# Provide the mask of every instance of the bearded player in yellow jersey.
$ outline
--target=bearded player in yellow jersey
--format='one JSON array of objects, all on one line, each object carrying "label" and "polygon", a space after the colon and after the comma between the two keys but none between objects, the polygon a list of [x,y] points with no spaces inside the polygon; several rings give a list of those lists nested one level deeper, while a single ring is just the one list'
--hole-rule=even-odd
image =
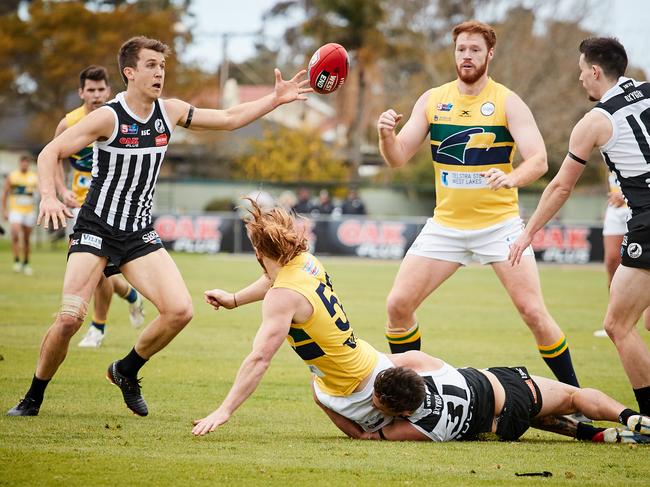
[{"label": "bearded player in yellow jersey", "polygon": [[[534,337],[541,355],[560,381],[578,386],[565,336],[545,307],[533,252],[529,246],[519,267],[511,267],[508,262],[509,246],[521,233],[523,225],[519,212],[517,189],[536,180],[547,171],[547,157],[543,140],[530,110],[517,95],[488,77],[488,65],[494,54],[496,34],[490,25],[469,20],[453,28],[457,80],[427,91],[418,99],[408,120],[397,136],[394,130],[403,116],[390,109],[381,114],[378,122],[379,146],[384,159],[393,169],[403,166],[416,152],[428,135],[431,139],[431,150],[435,175],[436,203],[434,213],[405,256],[387,300],[388,321],[386,335],[393,353],[420,348],[420,333],[415,312],[421,302],[463,265],[473,260],[491,265]],[[515,146],[519,146],[523,161],[514,169],[512,164]],[[505,353],[508,344],[501,343]]]},{"label": "bearded player in yellow jersey", "polygon": [[[94,311],[92,321],[78,346],[85,348],[96,348],[101,346],[105,335],[105,328],[113,292],[129,302],[129,315],[132,326],[139,327],[144,321],[144,314],[142,298],[136,290],[120,276],[115,275],[107,278],[103,274],[94,293]],[[77,123],[89,113],[102,106],[111,97],[107,70],[102,66],[91,65],[82,70],[79,77],[79,95],[83,102],[81,106],[70,112],[59,122],[55,133],[55,137]],[[69,157],[72,178],[71,189],[67,188],[64,181],[63,161],[60,161],[56,182],[57,190],[65,204],[72,208],[73,220],[67,227],[71,233],[81,206],[85,200],[90,186],[93,156],[93,148],[91,144]]]},{"label": "bearded player in yellow jersey", "polygon": [[334,411],[354,421],[367,432],[377,431],[393,420],[376,409],[372,404],[373,382],[378,373],[393,366],[414,366],[410,354],[386,355],[377,352],[371,345],[355,336],[340,299],[334,291],[331,281],[322,264],[307,251],[308,245],[306,235],[296,228],[293,218],[282,208],[263,209],[249,198],[252,207],[246,227],[258,260],[264,271],[262,277],[242,290],[232,293],[219,289],[205,291],[205,301],[216,309],[223,307],[227,310],[262,299],[262,323],[255,338],[252,351],[242,362],[234,383],[222,404],[211,414],[194,422],[193,435],[205,435],[228,421],[234,412],[254,391],[261,380],[275,354],[285,339],[308,367],[313,376],[313,393],[316,401],[331,418]]}]

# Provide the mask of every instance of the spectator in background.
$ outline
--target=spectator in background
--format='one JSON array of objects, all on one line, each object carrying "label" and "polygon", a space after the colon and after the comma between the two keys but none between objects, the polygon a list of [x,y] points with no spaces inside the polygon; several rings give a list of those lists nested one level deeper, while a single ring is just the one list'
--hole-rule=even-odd
[{"label": "spectator in background", "polygon": [[332,214],[334,209],[334,205],[332,201],[328,189],[322,189],[319,194],[319,201],[318,205],[316,205],[315,209],[317,214]]},{"label": "spectator in background", "polygon": [[298,201],[295,194],[291,190],[286,190],[281,193],[278,198],[277,201],[278,206],[282,207],[289,214],[293,213],[295,207]]},{"label": "spectator in background", "polygon": [[357,215],[363,215],[367,214],[365,206],[356,189],[350,189],[346,198],[343,203],[341,208],[342,214]]},{"label": "spectator in background", "polygon": [[307,188],[300,188],[298,191],[298,200],[293,209],[294,212],[300,214],[310,214],[315,207],[311,201],[311,191]]}]

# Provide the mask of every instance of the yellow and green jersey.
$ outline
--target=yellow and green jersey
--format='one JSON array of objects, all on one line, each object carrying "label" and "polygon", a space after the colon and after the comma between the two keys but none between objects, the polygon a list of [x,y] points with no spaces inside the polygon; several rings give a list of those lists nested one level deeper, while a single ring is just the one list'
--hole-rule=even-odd
[{"label": "yellow and green jersey", "polygon": [[[93,146],[89,145],[68,158],[72,168],[72,185],[71,189],[75,194],[77,201],[80,205],[84,203],[87,194],[90,187],[92,177],[91,175],[93,159]],[[65,118],[68,128],[79,122],[87,114],[84,105],[66,114]]]},{"label": "yellow and green jersey", "polygon": [[341,302],[334,291],[330,279],[321,263],[312,255],[306,252],[295,257],[281,269],[272,287],[292,289],[304,296],[311,304],[314,310],[312,316],[304,323],[292,323],[287,340],[290,345],[310,368],[320,389],[325,393],[336,396],[344,396],[352,393],[374,368],[378,359],[377,351],[365,341],[356,339]]},{"label": "yellow and green jersey", "polygon": [[479,96],[461,95],[456,80],[431,90],[427,103],[426,114],[430,129],[431,149],[435,175],[436,203],[433,218],[437,223],[449,227],[466,230],[485,228],[519,215],[517,188],[490,190],[480,173],[495,167],[507,173],[513,171],[512,162],[515,151],[515,142],[508,129],[505,107],[510,90],[490,78]]},{"label": "yellow and green jersey", "polygon": [[9,211],[24,214],[32,214],[35,210],[35,195],[38,185],[38,178],[36,172],[29,170],[23,173],[19,168],[9,173],[8,178],[10,187],[9,194]]}]

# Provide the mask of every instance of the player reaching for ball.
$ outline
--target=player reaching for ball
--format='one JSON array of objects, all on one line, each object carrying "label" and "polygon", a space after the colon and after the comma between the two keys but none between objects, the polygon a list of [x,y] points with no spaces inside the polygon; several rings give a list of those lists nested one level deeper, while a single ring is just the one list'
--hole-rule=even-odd
[{"label": "player reaching for ball", "polygon": [[[408,121],[396,136],[395,128],[403,116],[390,109],[382,113],[378,120],[379,146],[384,159],[393,168],[401,167],[411,158],[429,134],[435,175],[436,203],[434,212],[404,258],[387,299],[388,320],[386,334],[391,349],[394,353],[420,348],[420,331],[415,312],[422,302],[459,268],[474,259],[491,265],[534,337],[540,353],[559,381],[578,386],[565,336],[545,307],[533,252],[530,247],[526,249],[520,267],[511,267],[508,262],[509,246],[521,232],[523,224],[519,213],[517,189],[536,180],[547,171],[547,156],[543,140],[530,110],[517,95],[488,77],[488,65],[494,54],[496,35],[491,26],[477,21],[467,21],[453,28],[457,80],[426,91],[417,101]],[[512,165],[516,144],[524,159],[516,169]],[[503,340],[500,345],[506,356],[508,344]]]},{"label": "player reaching for ball", "polygon": [[286,103],[307,99],[305,94],[311,92],[302,70],[289,80],[283,80],[280,71],[276,69],[274,91],[259,99],[222,110],[198,109],[179,99],[161,99],[169,47],[157,40],[144,37],[135,37],[122,44],[118,56],[120,71],[126,90],[64,131],[44,148],[38,158],[39,182],[42,196],[38,221],[58,229],[71,215],[67,207],[56,198],[55,181],[58,161],[95,142],[91,188],[81,208],[70,242],[69,255],[64,278],[62,304],[54,322],[45,334],[32,383],[24,398],[7,413],[11,416],[33,416],[38,414],[47,385],[65,358],[70,340],[84,322],[90,297],[102,274],[122,273],[157,309],[159,314],[142,332],[133,348],[125,357],[110,364],[107,374],[108,379],[120,388],[127,407],[138,416],[148,415],[148,407],[142,396],[138,372],[151,357],[166,346],[190,321],[193,313],[191,297],[177,267],[164,248],[152,225],[151,210],[155,185],[174,127],[178,125],[192,129],[233,130],[246,125]]}]

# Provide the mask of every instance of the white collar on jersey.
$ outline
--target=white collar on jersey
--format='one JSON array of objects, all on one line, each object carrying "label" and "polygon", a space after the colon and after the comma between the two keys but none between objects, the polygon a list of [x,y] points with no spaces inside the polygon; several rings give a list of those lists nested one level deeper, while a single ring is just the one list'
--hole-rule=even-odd
[{"label": "white collar on jersey", "polygon": [[630,78],[624,76],[620,76],[614,85],[608,90],[604,93],[599,102],[604,102],[608,100],[614,96],[622,92],[620,85],[629,80],[635,81]]}]

